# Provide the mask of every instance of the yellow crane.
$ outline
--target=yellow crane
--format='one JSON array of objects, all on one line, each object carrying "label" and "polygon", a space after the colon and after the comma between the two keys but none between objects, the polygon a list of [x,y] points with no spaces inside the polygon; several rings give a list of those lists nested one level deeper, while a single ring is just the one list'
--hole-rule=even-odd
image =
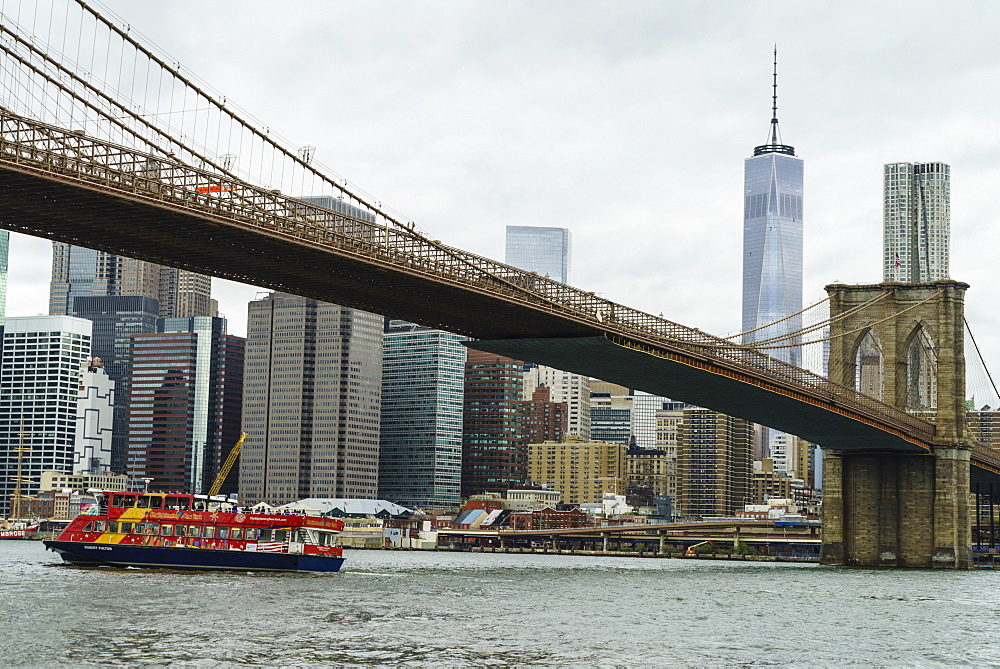
[{"label": "yellow crane", "polygon": [[226,460],[220,469],[208,492],[208,496],[211,497],[218,494],[227,477],[240,454],[242,446],[248,434],[243,432],[238,440],[231,450]]}]

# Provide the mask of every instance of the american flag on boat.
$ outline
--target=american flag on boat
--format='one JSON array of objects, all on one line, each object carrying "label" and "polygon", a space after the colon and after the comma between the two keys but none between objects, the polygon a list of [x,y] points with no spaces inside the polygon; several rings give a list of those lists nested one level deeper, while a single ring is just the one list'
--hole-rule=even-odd
[{"label": "american flag on boat", "polygon": [[287,548],[287,544],[284,542],[258,542],[256,551],[261,552],[286,552]]}]

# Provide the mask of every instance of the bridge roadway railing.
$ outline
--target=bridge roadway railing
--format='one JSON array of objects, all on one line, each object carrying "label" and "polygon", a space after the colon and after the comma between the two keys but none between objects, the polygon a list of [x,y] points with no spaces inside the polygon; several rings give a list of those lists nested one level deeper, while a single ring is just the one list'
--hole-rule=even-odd
[{"label": "bridge roadway railing", "polygon": [[0,108],[0,160],[16,166],[155,201],[211,217],[220,217],[237,225],[292,237],[301,241],[360,255],[373,262],[389,265],[410,273],[428,275],[539,309],[592,327],[618,343],[637,342],[711,366],[726,368],[752,382],[768,382],[852,412],[927,442],[934,436],[933,425],[854,390],[760,352],[617,303],[542,276],[427,239],[410,226],[385,224],[354,217],[242,181],[180,163],[171,155],[156,155],[22,117]]}]

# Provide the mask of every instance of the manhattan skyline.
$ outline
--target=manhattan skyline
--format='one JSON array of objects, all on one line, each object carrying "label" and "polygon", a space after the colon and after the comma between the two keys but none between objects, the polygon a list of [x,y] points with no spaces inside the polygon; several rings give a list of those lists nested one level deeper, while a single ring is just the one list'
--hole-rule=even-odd
[{"label": "manhattan skyline", "polygon": [[[981,339],[998,324],[987,294],[995,273],[987,252],[1000,241],[991,186],[1000,175],[994,93],[976,84],[999,66],[989,44],[1000,22],[974,2],[944,11],[903,13],[893,3],[872,10],[855,3],[808,6],[779,2],[763,13],[756,4],[720,3],[707,13],[701,5],[637,3],[621,8],[601,3],[544,6],[433,3],[385,10],[336,4],[274,11],[264,4],[220,4],[220,11],[190,26],[193,2],[158,8],[111,1],[103,6],[119,13],[186,66],[298,145],[317,145],[316,159],[406,214],[433,238],[493,258],[502,258],[506,224],[572,227],[575,249],[573,285],[718,335],[739,331],[740,241],[731,226],[742,214],[740,165],[748,140],[766,140],[760,120],[760,81],[770,73],[770,53],[776,40],[782,52],[782,131],[808,150],[809,234],[805,246],[805,303],[818,299],[826,282],[877,282],[881,275],[881,165],[899,161],[942,160],[956,171],[952,193],[952,276],[970,283],[968,318]],[[48,274],[48,243],[13,234],[8,315],[44,313]],[[222,311],[241,334],[246,306],[257,290],[215,281]],[[302,61],[303,52],[340,65],[330,92],[293,82],[320,76]],[[906,44],[938,37],[945,34],[935,67],[913,69]],[[359,58],[356,41],[374,25],[388,37],[379,48]],[[267,37],[273,48],[258,54],[244,35]],[[1000,360],[1000,344],[980,340],[990,363]],[[358,29],[330,40],[330,25],[346,22]],[[327,97],[344,88],[358,92],[346,104]]]}]

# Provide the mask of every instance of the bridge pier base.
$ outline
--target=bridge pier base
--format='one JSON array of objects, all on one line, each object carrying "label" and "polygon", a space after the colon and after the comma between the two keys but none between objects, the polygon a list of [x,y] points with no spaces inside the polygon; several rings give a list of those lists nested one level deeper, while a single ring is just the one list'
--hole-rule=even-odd
[{"label": "bridge pier base", "polygon": [[967,569],[971,567],[971,546],[969,476],[970,450],[961,448],[939,447],[931,454],[825,452],[823,464],[824,480],[822,564],[854,566]]}]

